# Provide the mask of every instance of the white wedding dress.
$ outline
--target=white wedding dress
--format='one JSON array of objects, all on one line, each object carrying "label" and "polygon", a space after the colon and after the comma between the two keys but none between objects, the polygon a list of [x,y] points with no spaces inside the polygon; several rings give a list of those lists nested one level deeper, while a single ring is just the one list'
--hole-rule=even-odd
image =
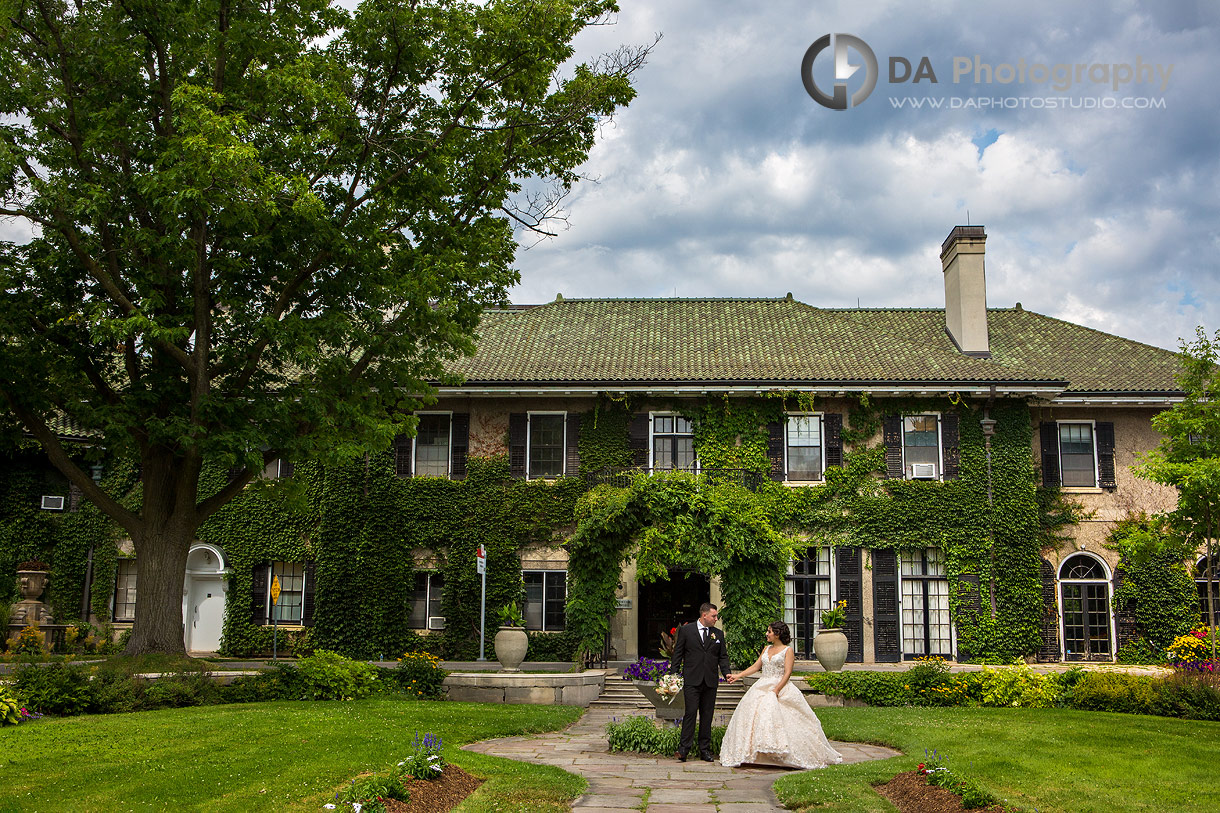
[{"label": "white wedding dress", "polygon": [[720,752],[721,765],[732,767],[747,763],[810,769],[841,763],[843,757],[831,747],[816,716],[797,687],[790,680],[777,696],[773,690],[784,674],[786,646],[773,656],[761,655],[761,677],[745,694],[733,714],[727,727]]}]

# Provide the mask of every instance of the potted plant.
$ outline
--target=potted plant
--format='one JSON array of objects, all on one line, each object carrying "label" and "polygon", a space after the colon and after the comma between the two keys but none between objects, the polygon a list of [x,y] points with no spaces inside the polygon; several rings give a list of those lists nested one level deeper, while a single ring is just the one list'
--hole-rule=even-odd
[{"label": "potted plant", "polygon": [[494,640],[494,651],[503,671],[518,671],[528,649],[528,638],[525,628],[525,620],[515,601],[502,607],[498,612],[500,626]]},{"label": "potted plant", "polygon": [[841,600],[833,607],[821,614],[821,626],[813,642],[815,657],[826,672],[840,672],[846,660],[848,649],[848,640],[842,628],[845,622],[846,608],[846,600]]},{"label": "potted plant", "polygon": [[624,670],[624,679],[630,680],[636,688],[654,707],[658,719],[667,720],[681,719],[684,713],[684,698],[681,685],[681,677],[668,674],[669,660],[657,660],[642,657]]}]

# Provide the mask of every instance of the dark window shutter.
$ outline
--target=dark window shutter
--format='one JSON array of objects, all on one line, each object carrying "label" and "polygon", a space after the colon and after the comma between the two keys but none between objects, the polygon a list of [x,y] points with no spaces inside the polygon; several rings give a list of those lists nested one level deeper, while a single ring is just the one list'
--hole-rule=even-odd
[{"label": "dark window shutter", "polygon": [[957,412],[944,413],[941,419],[942,451],[942,457],[944,468],[944,480],[956,480],[960,472],[960,455],[959,448],[960,426],[960,418]]},{"label": "dark window shutter", "polygon": [[871,553],[872,560],[874,623],[874,654],[876,663],[901,661],[897,560],[894,548],[873,549]]},{"label": "dark window shutter", "polygon": [[467,472],[467,457],[469,442],[469,433],[470,421],[468,413],[453,413],[451,421],[451,433],[452,439],[451,450],[450,479],[457,480],[465,479]]},{"label": "dark window shutter", "polygon": [[1047,560],[1042,558],[1040,566],[1041,592],[1042,599],[1041,642],[1037,654],[1037,661],[1042,662],[1058,662],[1060,658],[1059,633],[1059,617],[1056,590],[1056,568]]},{"label": "dark window shutter", "polygon": [[565,475],[572,477],[578,476],[580,472],[579,439],[580,435],[581,415],[577,413],[568,413],[566,421],[566,454]]},{"label": "dark window shutter", "polygon": [[770,464],[770,480],[782,482],[786,476],[784,464],[785,424],[781,420],[767,423],[768,437],[768,443],[767,447]]},{"label": "dark window shutter", "polygon": [[843,451],[842,436],[843,416],[839,413],[826,413],[823,419],[826,467],[843,466]]},{"label": "dark window shutter", "polygon": [[1114,458],[1115,442],[1114,426],[1112,422],[1097,422],[1095,426],[1096,430],[1096,435],[1098,471],[1098,484],[1100,488],[1112,490],[1116,489],[1116,474]]},{"label": "dark window shutter", "polygon": [[523,478],[526,476],[526,452],[528,425],[528,415],[524,413],[511,413],[509,417],[509,459],[511,476]]},{"label": "dark window shutter", "polygon": [[313,626],[314,620],[315,592],[316,582],[316,562],[305,562],[304,571],[302,605],[302,626]]},{"label": "dark window shutter", "polygon": [[407,478],[411,476],[411,462],[410,458],[412,446],[412,440],[409,436],[403,435],[397,435],[392,444],[396,475],[401,478]]},{"label": "dark window shutter", "polygon": [[837,600],[846,601],[844,631],[848,641],[847,662],[863,662],[863,616],[862,593],[862,556],[860,547],[838,547],[834,549],[836,566],[836,590]]},{"label": "dark window shutter", "polygon": [[886,477],[900,479],[904,477],[902,451],[902,417],[898,415],[885,416],[883,423],[883,438],[885,447]]},{"label": "dark window shutter", "polygon": [[1042,482],[1045,487],[1058,487],[1061,482],[1059,461],[1058,426],[1054,421],[1040,423],[1041,462],[1042,466]]},{"label": "dark window shutter", "polygon": [[267,614],[267,596],[270,568],[270,564],[264,563],[255,565],[252,570],[252,578],[250,599],[251,603],[252,623],[256,625],[266,625],[269,621]]},{"label": "dark window shutter", "polygon": [[632,455],[632,462],[634,466],[641,468],[650,468],[648,457],[649,429],[649,417],[647,413],[638,413],[632,417],[629,427],[629,445]]}]

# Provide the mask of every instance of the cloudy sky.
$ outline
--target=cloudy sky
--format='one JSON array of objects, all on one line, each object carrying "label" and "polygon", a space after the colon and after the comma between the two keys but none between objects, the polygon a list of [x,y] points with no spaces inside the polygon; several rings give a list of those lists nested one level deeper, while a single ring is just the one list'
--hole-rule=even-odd
[{"label": "cloudy sky", "polygon": [[[1029,309],[1171,349],[1200,326],[1220,329],[1220,93],[1220,5],[1208,2],[926,2],[772,2],[751,4],[714,0],[622,0],[616,25],[583,32],[577,44],[582,57],[664,35],[637,80],[639,97],[607,127],[585,170],[597,183],[583,183],[568,200],[569,228],[517,255],[522,278],[511,299],[520,303],[598,296],[784,296],[825,307],[943,307],[939,246],[954,225],[969,222],[986,226],[988,305]],[[826,33],[852,33],[873,49],[880,71],[876,88],[859,106],[836,112],[816,103],[801,84],[801,59],[814,41]],[[925,55],[937,82],[891,83],[890,58],[897,55],[916,67]],[[832,48],[813,61],[814,82],[828,92],[837,80]],[[1068,90],[1056,90],[1055,65],[1086,66]],[[998,82],[1008,66],[1024,60],[1027,81]],[[850,94],[862,85],[865,67],[844,80]],[[955,57],[971,65],[954,84]],[[1034,65],[1047,66],[1039,82],[1032,81]],[[864,64],[859,53],[849,49],[849,64]]]}]

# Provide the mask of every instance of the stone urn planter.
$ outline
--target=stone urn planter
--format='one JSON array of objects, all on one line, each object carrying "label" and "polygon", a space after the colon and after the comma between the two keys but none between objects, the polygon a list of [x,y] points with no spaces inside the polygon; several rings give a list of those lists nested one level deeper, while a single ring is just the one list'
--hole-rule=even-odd
[{"label": "stone urn planter", "polygon": [[48,607],[39,599],[45,590],[49,580],[49,571],[38,569],[19,569],[17,573],[21,600],[11,606],[10,625],[51,624],[53,620]]},{"label": "stone urn planter", "polygon": [[841,628],[824,628],[819,631],[813,640],[814,653],[816,658],[825,671],[830,672],[841,671],[847,657],[848,647],[847,637]]},{"label": "stone urn planter", "polygon": [[677,694],[671,702],[659,695],[657,691],[656,681],[636,680],[632,679],[631,682],[641,694],[651,702],[654,707],[657,718],[663,720],[679,720],[683,717],[685,708],[684,693]]},{"label": "stone urn planter", "polygon": [[528,647],[528,637],[526,631],[523,627],[501,625],[494,639],[494,649],[496,657],[501,666],[503,671],[520,671],[519,667],[526,655]]}]

